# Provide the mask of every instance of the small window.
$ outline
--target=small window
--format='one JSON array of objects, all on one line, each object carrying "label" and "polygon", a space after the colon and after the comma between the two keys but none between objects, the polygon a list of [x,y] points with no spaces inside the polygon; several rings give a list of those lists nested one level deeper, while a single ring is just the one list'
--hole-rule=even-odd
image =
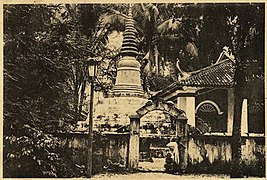
[{"label": "small window", "polygon": [[202,104],[198,110],[200,113],[213,113],[217,114],[216,108],[211,104],[209,103],[205,103],[203,104]]}]

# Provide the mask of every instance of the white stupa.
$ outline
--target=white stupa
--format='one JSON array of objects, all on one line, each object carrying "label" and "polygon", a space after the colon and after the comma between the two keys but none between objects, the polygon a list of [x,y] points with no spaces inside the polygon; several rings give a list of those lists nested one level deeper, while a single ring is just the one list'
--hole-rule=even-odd
[{"label": "white stupa", "polygon": [[[117,73],[115,85],[112,90],[108,93],[108,97],[103,100],[101,104],[95,105],[94,120],[95,123],[101,123],[97,117],[103,117],[110,120],[108,120],[110,124],[116,123],[117,124],[124,125],[129,124],[129,115],[136,115],[136,110],[143,106],[148,101],[146,97],[143,89],[141,84],[140,69],[140,64],[136,58],[138,51],[136,41],[136,34],[137,32],[134,26],[134,21],[132,15],[131,5],[129,5],[128,20],[127,18],[126,24],[125,31],[123,35],[123,41],[121,51],[121,58],[118,63],[117,68]],[[116,119],[113,118],[116,113]],[[111,122],[115,120],[117,122]]]}]

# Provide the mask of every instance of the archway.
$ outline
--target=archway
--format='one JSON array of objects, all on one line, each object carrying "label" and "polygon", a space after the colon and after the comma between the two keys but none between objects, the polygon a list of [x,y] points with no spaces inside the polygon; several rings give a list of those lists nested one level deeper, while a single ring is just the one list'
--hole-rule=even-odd
[{"label": "archway", "polygon": [[[130,116],[131,121],[130,126],[130,133],[129,156],[129,168],[137,169],[138,168],[140,156],[139,155],[140,150],[140,146],[144,145],[140,142],[141,137],[140,136],[140,125],[140,119],[152,112],[159,111],[171,117],[173,121],[171,123],[175,123],[175,134],[165,134],[163,139],[158,139],[163,137],[160,132],[160,135],[155,133],[147,138],[153,138],[157,141],[153,144],[159,144],[162,140],[163,144],[160,148],[154,147],[153,156],[159,154],[161,159],[160,162],[164,161],[167,149],[166,143],[167,145],[171,138],[179,136],[183,143],[186,148],[187,146],[187,140],[183,137],[187,136],[187,126],[186,124],[187,120],[184,111],[181,110],[175,107],[175,104],[172,102],[168,102],[160,100],[156,101],[150,101],[136,111],[137,114],[133,116]],[[183,156],[181,162],[182,166],[186,166],[187,158],[187,149],[183,151]],[[162,121],[166,126],[167,122]],[[142,137],[142,140],[147,137]],[[157,168],[152,170],[158,170]],[[165,142],[165,149],[164,146],[164,142]],[[155,152],[155,148],[157,152]]]},{"label": "archway", "polygon": [[155,101],[157,100],[153,101],[148,101],[144,106],[140,108],[136,111],[140,118],[147,114],[148,113],[152,111],[159,110],[167,113],[174,117],[177,117],[178,119],[179,115],[180,115],[184,113],[185,112],[181,110],[177,108],[176,108],[174,103],[170,101],[166,102],[166,101],[159,100]]}]

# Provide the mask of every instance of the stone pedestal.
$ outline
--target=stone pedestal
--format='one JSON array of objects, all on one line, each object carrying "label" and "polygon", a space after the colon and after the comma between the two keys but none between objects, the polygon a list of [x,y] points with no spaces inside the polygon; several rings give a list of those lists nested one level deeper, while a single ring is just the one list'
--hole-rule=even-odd
[{"label": "stone pedestal", "polygon": [[94,121],[96,124],[98,120],[97,117],[100,116],[110,119],[110,124],[114,123],[116,122],[112,122],[114,114],[118,115],[117,121],[116,123],[121,125],[125,125],[130,124],[130,120],[129,115],[134,114],[136,114],[136,111],[141,107],[145,105],[148,100],[146,99],[135,97],[110,97],[102,100],[100,104],[95,105],[95,110],[94,114],[95,118],[94,117]]}]

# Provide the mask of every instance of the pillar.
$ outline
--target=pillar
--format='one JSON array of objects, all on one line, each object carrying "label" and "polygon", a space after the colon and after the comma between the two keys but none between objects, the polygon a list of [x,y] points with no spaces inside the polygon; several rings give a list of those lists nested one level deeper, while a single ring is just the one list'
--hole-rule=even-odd
[{"label": "pillar", "polygon": [[248,100],[246,99],[244,99],[242,104],[242,108],[241,121],[241,135],[246,135],[248,132]]},{"label": "pillar", "polygon": [[139,159],[139,147],[140,129],[140,117],[137,115],[131,115],[130,118],[130,131],[129,148],[129,153],[128,168],[132,170],[136,170],[138,169]]},{"label": "pillar", "polygon": [[195,109],[195,97],[186,97],[186,115],[188,120],[188,124],[194,127],[195,127],[195,112],[196,114]]},{"label": "pillar", "polygon": [[195,127],[195,112],[196,114],[195,109],[195,97],[191,96],[192,97],[178,97],[177,100],[177,108],[182,110],[185,111],[186,116],[188,120],[187,123],[192,126]]},{"label": "pillar", "polygon": [[177,108],[182,110],[185,111],[186,110],[185,106],[186,108],[186,97],[178,97],[177,100]]},{"label": "pillar", "polygon": [[232,135],[233,131],[234,114],[234,92],[233,88],[229,89],[228,90],[228,107],[227,122],[227,133],[228,135]]},{"label": "pillar", "polygon": [[177,117],[179,118],[176,120],[176,136],[181,137],[183,137],[185,134],[186,127],[185,129],[185,127],[187,123],[187,119],[186,116],[184,116],[183,114]]},{"label": "pillar", "polygon": [[182,170],[185,170],[187,168],[188,162],[188,140],[189,142],[188,135],[188,130],[189,128],[187,123],[187,119],[183,114],[177,117],[179,118],[176,121],[176,136],[181,137],[179,138],[178,139],[178,143],[181,143],[178,145],[182,145],[183,147],[184,148],[179,148],[180,158],[181,156],[180,162],[180,166]]}]

